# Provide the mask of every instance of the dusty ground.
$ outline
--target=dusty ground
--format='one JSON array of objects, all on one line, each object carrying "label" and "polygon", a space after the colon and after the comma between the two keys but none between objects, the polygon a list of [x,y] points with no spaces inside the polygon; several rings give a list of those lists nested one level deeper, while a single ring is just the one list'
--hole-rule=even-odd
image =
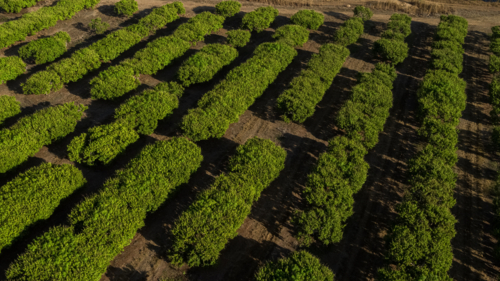
[{"label": "dusty ground", "polygon": [[[365,33],[356,45],[350,47],[351,54],[311,118],[302,125],[282,122],[275,108],[275,100],[322,44],[330,41],[330,37],[342,22],[352,15],[352,7],[359,1],[321,3],[311,8],[325,13],[325,24],[310,36],[310,41],[303,46],[292,63],[236,123],[231,126],[222,139],[199,142],[204,158],[202,166],[192,177],[190,182],[180,187],[177,193],[158,210],[147,218],[145,227],[141,229],[124,252],[115,258],[101,280],[160,280],[165,277],[181,280],[249,280],[261,264],[285,256],[299,248],[289,219],[294,210],[305,208],[300,196],[308,172],[314,165],[319,154],[326,149],[328,139],[343,133],[335,127],[335,115],[348,98],[358,73],[371,70],[377,61],[371,51],[372,44],[379,38],[392,12],[378,10],[366,26]],[[404,194],[406,163],[422,145],[416,133],[419,124],[415,117],[417,107],[416,91],[428,65],[433,34],[439,17],[414,17],[409,41],[410,55],[399,67],[394,89],[394,104],[379,143],[366,157],[370,165],[369,176],[363,188],[355,197],[355,213],[348,221],[342,242],[326,248],[314,246],[308,248],[335,272],[337,280],[372,280],[383,261],[386,243],[384,239],[396,215],[394,209]],[[490,189],[499,158],[491,152],[488,89],[491,77],[486,68],[488,60],[489,29],[500,22],[500,8],[455,5],[458,14],[469,19],[469,35],[466,39],[463,77],[467,82],[468,103],[460,123],[459,160],[456,169],[458,176],[456,194],[457,204],[452,210],[457,219],[457,235],[453,241],[455,259],[449,275],[457,280],[494,280],[500,274],[500,262],[492,256],[494,219]],[[209,187],[215,177],[225,171],[229,157],[234,154],[235,148],[253,136],[271,139],[288,151],[285,169],[277,180],[266,189],[241,228],[237,237],[228,243],[217,266],[203,269],[173,268],[164,257],[169,246],[168,232],[174,221],[189,205],[199,192]],[[271,40],[274,29],[289,22],[289,17],[300,8],[278,6],[280,14],[269,30],[252,35],[251,43],[240,51],[240,57],[209,82],[189,87],[181,100],[179,107],[170,118],[161,121],[154,135],[143,137],[109,166],[91,168],[78,164],[90,184],[64,200],[52,217],[34,227],[28,236],[0,255],[0,280],[8,266],[30,241],[51,227],[65,222],[70,209],[86,196],[98,190],[106,179],[112,176],[115,170],[120,169],[148,143],[180,135],[179,122],[188,109],[195,107],[200,97],[211,89],[233,68],[248,59],[257,45]],[[134,92],[116,101],[91,101],[88,82],[99,72],[91,73],[79,82],[70,84],[61,91],[45,96],[22,96],[20,85],[34,72],[43,70],[46,66],[30,66],[28,72],[16,80],[0,86],[0,95],[14,95],[23,106],[21,117],[43,107],[72,101],[88,105],[89,109],[74,133],[43,149],[18,168],[0,177],[0,184],[4,184],[21,172],[44,161],[55,163],[72,163],[67,159],[66,147],[72,138],[93,126],[111,121],[114,109]],[[113,30],[135,21],[113,16],[112,5],[117,0],[103,0],[95,10],[82,11],[73,18],[27,39],[31,40],[63,30],[68,32],[73,39],[68,54],[99,39],[102,35],[92,35],[84,27],[97,16],[110,23]],[[157,75],[140,77],[143,84],[137,92],[161,82],[175,80],[175,72],[183,60],[207,43],[224,42],[225,30],[238,28],[243,14],[263,4],[243,2],[242,13],[227,21],[223,30],[210,36]],[[177,26],[201,11],[212,10],[216,1],[183,1],[187,14],[137,45],[109,64],[105,64],[100,71],[132,55],[154,38],[171,34]],[[152,8],[167,3],[159,0],[138,0],[142,16]],[[0,51],[2,55],[13,55],[24,42]],[[54,2],[47,0],[21,13],[29,12]],[[18,116],[8,119],[4,126],[8,127],[18,120]],[[4,15],[12,19],[20,15]]]}]

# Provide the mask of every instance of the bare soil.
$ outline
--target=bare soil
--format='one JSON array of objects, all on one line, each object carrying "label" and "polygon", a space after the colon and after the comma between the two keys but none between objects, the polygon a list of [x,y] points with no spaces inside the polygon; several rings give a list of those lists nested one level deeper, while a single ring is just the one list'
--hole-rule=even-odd
[{"label": "bare soil", "polygon": [[[232,124],[222,139],[199,142],[204,158],[201,168],[160,208],[149,216],[128,247],[113,260],[101,280],[160,280],[168,278],[179,280],[250,280],[260,266],[300,249],[290,219],[294,211],[305,207],[301,194],[310,171],[320,154],[326,150],[329,139],[343,133],[335,125],[336,114],[349,97],[359,72],[370,72],[378,60],[372,53],[372,45],[379,37],[393,12],[387,11],[374,11],[374,17],[366,23],[365,33],[357,43],[350,47],[351,54],[311,118],[301,125],[283,122],[275,106],[277,98],[322,44],[330,41],[332,35],[342,22],[352,15],[352,7],[362,1],[340,2],[317,2],[311,8],[325,13],[325,24],[317,31],[311,32],[310,41],[298,50],[298,55],[290,65],[240,119],[238,123]],[[207,37],[204,43],[199,43],[171,65],[153,76],[142,75],[139,89],[115,101],[90,100],[89,82],[98,72],[127,58],[156,38],[170,34],[189,18],[202,11],[213,11],[216,0],[204,1],[183,1],[187,14],[138,44],[115,60],[105,64],[97,71],[55,93],[42,96],[24,96],[20,86],[30,75],[47,67],[30,65],[26,74],[0,87],[0,95],[15,96],[22,106],[22,114],[9,119],[3,126],[8,127],[20,118],[42,108],[71,101],[90,106],[84,117],[79,123],[74,133],[42,149],[25,163],[14,170],[0,176],[1,186],[22,172],[45,161],[58,164],[71,163],[81,169],[88,181],[88,185],[63,201],[51,217],[32,228],[29,233],[0,255],[0,280],[5,278],[4,271],[34,238],[55,225],[66,223],[70,209],[87,196],[98,191],[102,184],[131,159],[148,143],[181,135],[179,124],[183,116],[232,69],[247,60],[259,44],[271,40],[275,28],[289,23],[289,17],[301,8],[277,6],[281,14],[269,29],[252,37],[251,43],[240,51],[240,57],[220,72],[212,81],[187,88],[174,115],[160,122],[154,135],[142,137],[108,167],[89,167],[73,163],[67,159],[66,147],[73,138],[93,126],[110,122],[115,108],[127,98],[162,81],[172,81],[181,62],[208,43],[223,42],[227,30],[238,28],[243,14],[264,4],[243,1],[242,12],[226,21],[223,30]],[[417,103],[416,92],[428,66],[432,41],[439,17],[413,17],[412,34],[408,39],[411,55],[397,68],[398,76],[393,90],[394,104],[379,143],[366,157],[370,167],[367,183],[355,197],[354,215],[348,220],[342,242],[326,247],[312,246],[307,249],[334,271],[337,280],[373,280],[379,267],[384,265],[385,238],[396,216],[395,207],[401,200],[406,188],[406,164],[423,145],[416,132],[420,124],[416,118]],[[456,227],[457,235],[453,240],[454,262],[449,275],[456,280],[495,280],[500,272],[500,262],[493,255],[495,219],[493,211],[491,188],[499,159],[493,152],[490,134],[488,86],[492,77],[487,71],[490,28],[500,22],[500,9],[495,7],[455,5],[458,14],[469,19],[469,34],[466,39],[463,77],[467,83],[468,102],[459,126],[459,161],[455,169],[458,175],[455,199],[457,203],[452,211],[458,221]],[[209,187],[216,176],[226,171],[228,160],[237,146],[254,136],[270,139],[287,150],[286,166],[280,177],[267,188],[253,207],[251,214],[221,254],[218,265],[208,268],[173,268],[164,255],[170,244],[168,233],[176,219],[194,200],[199,193]],[[166,4],[164,0],[138,0],[140,13],[131,19],[113,16],[113,4],[118,0],[103,0],[96,9],[80,12],[72,19],[29,37],[28,41],[64,30],[71,35],[72,41],[65,57],[105,36],[90,34],[86,28],[91,19],[100,17],[111,25],[110,31],[132,23],[151,9]],[[22,42],[0,51],[0,55],[15,55]],[[21,12],[25,13],[54,2],[47,0]],[[4,14],[9,18],[16,18],[22,14]]]}]

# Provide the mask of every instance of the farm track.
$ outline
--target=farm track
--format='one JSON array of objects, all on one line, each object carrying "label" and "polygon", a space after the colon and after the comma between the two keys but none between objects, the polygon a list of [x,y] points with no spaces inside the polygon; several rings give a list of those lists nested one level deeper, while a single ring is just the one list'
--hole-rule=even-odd
[{"label": "farm track", "polygon": [[[358,72],[371,71],[376,61],[370,50],[392,13],[376,11],[358,44],[350,48],[351,54],[317,108],[315,114],[302,125],[282,122],[275,108],[276,100],[321,44],[331,41],[330,36],[352,12],[340,6],[332,10],[324,8],[325,24],[317,31],[312,32],[310,38],[291,64],[240,119],[238,123],[231,125],[223,139],[199,142],[204,158],[201,168],[157,211],[146,218],[146,223],[123,253],[116,257],[101,280],[161,280],[164,276],[184,280],[250,280],[259,266],[270,260],[275,260],[299,249],[290,220],[294,210],[305,208],[300,195],[307,180],[307,174],[314,166],[320,153],[326,150],[328,140],[342,133],[334,124],[337,112],[349,97]],[[378,145],[365,157],[370,166],[367,182],[355,197],[354,215],[347,221],[343,241],[322,249],[314,245],[308,249],[333,270],[337,280],[373,280],[377,270],[382,265],[386,245],[384,238],[396,217],[395,206],[401,201],[405,190],[407,163],[421,147],[416,131],[419,125],[416,116],[417,103],[416,92],[427,68],[432,38],[438,18],[415,18],[412,27],[413,33],[409,39],[410,55],[399,67],[394,89],[394,104]],[[500,272],[499,261],[493,258],[493,205],[488,191],[493,179],[499,158],[491,153],[488,88],[491,78],[487,71],[488,39],[485,35],[491,24],[478,25],[478,19],[466,39],[463,77],[467,82],[468,102],[459,126],[460,132],[457,171],[456,206],[451,210],[459,222],[456,226],[457,235],[453,241],[455,259],[450,275],[456,280],[493,280]],[[181,274],[186,268],[174,269],[166,260],[165,253],[169,245],[168,232],[176,218],[192,203],[199,192],[209,187],[216,176],[226,171],[228,159],[233,155],[237,146],[254,136],[270,139],[286,149],[288,153],[285,168],[278,179],[265,189],[235,239],[231,240],[222,253],[219,264],[210,268],[190,269],[187,275]],[[252,38],[251,44],[243,49],[240,57],[209,82],[189,87],[172,116],[160,122],[155,134],[141,138],[110,166],[93,168],[77,165],[89,182],[88,186],[63,201],[52,217],[36,226],[26,237],[0,255],[0,280],[4,279],[4,271],[30,241],[51,227],[65,222],[71,209],[86,196],[96,192],[115,170],[122,168],[148,143],[180,135],[179,124],[188,109],[195,107],[199,98],[215,86],[230,70],[248,59],[256,46],[262,42],[271,41],[272,30],[289,22],[288,18],[300,8],[279,7],[280,15],[270,29]],[[108,65],[60,91],[47,96],[25,96],[20,93],[20,84],[34,72],[44,68],[35,67],[19,79],[0,86],[0,94],[14,95],[22,104],[24,116],[45,107],[70,101],[90,105],[86,117],[78,124],[75,132],[42,150],[15,171],[0,176],[0,186],[22,172],[45,161],[59,164],[72,162],[66,159],[66,147],[73,137],[93,126],[111,121],[112,111],[131,94],[116,101],[90,101],[88,82]],[[69,21],[59,23],[47,31],[40,32],[39,36],[49,35],[62,30],[69,32],[76,40],[71,46],[85,46],[102,37],[89,35],[81,28],[97,15],[112,23],[112,29],[121,26],[125,20],[112,17],[112,5],[116,0],[103,0],[97,10],[83,12]],[[208,37],[170,66],[153,76],[141,75],[142,86],[136,92],[163,81],[171,81],[182,61],[208,43],[222,42],[225,29],[238,27],[241,14],[236,19],[226,22],[224,30]],[[217,1],[208,0],[203,2],[184,2],[188,14],[120,56],[111,66],[130,56],[154,38],[170,34],[180,24],[203,10],[212,10]],[[148,11],[151,7],[166,4],[159,0],[141,0],[139,9]],[[248,12],[264,4],[243,2],[242,11]],[[6,50],[4,54],[13,55],[23,42]],[[16,117],[7,121],[7,126],[17,121]]]}]

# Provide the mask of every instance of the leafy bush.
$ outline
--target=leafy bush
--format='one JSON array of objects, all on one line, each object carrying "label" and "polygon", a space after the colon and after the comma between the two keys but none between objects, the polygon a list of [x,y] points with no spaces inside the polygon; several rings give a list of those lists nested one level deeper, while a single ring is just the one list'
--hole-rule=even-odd
[{"label": "leafy bush", "polygon": [[81,79],[86,74],[90,71],[97,69],[101,66],[101,62],[99,56],[96,52],[91,49],[86,48],[77,51],[69,58],[61,60],[57,63],[50,65],[47,69],[47,71],[53,71],[57,73],[61,79],[63,83],[75,82]]},{"label": "leafy bush", "polygon": [[15,79],[26,71],[26,65],[22,60],[22,59],[16,56],[9,56],[11,57],[6,57],[0,58],[0,84],[2,84],[6,82],[7,81],[13,80]]},{"label": "leafy bush", "polygon": [[234,238],[245,219],[250,213],[253,203],[258,200],[262,191],[276,178],[284,167],[286,152],[283,148],[276,146],[272,141],[254,137],[238,147],[236,155],[230,161],[229,173],[220,175],[208,190],[201,193],[194,202],[179,218],[175,223],[171,233],[173,244],[168,254],[173,264],[180,265],[187,263],[191,266],[205,266],[215,264],[221,252],[230,239]]},{"label": "leafy bush", "polygon": [[374,43],[374,49],[373,47],[374,52],[378,54],[383,60],[393,62],[391,63],[395,65],[400,63],[404,61],[408,55],[408,51],[409,49],[407,44],[403,41],[391,39],[383,39],[385,38],[378,40]]},{"label": "leafy bush", "polygon": [[354,17],[358,17],[365,21],[369,20],[373,16],[373,12],[367,7],[361,6],[356,6],[354,9]]},{"label": "leafy bush", "polygon": [[391,31],[397,33],[401,33],[405,37],[409,36],[411,33],[411,18],[407,16],[408,17],[403,20],[392,20],[387,24],[387,28],[386,31]]},{"label": "leafy bush", "polygon": [[409,25],[411,24],[412,18],[406,14],[395,13],[391,15],[390,20],[391,21],[403,21],[407,23]]},{"label": "leafy bush", "polygon": [[307,281],[311,280],[320,281],[334,281],[334,273],[326,266],[322,265],[319,259],[302,249],[302,251],[295,252],[289,257],[285,259],[282,259],[276,262],[268,263],[257,271],[255,279],[258,281],[291,280],[298,281]]},{"label": "leafy bush", "polygon": [[93,99],[112,99],[118,97],[135,89],[140,85],[139,77],[135,76],[134,69],[122,65],[110,66],[106,71],[100,72],[97,77],[96,77],[90,81],[91,89],[90,93]]},{"label": "leafy bush", "polygon": [[494,74],[498,72],[500,72],[500,57],[493,54],[493,55],[490,56],[489,61],[489,65],[488,65],[490,73]]},{"label": "leafy bush", "polygon": [[41,71],[36,73],[29,78],[25,83],[21,84],[23,87],[23,93],[26,94],[36,94],[34,95],[47,94],[59,90],[63,88],[63,83],[60,76],[55,71],[51,70],[52,71]]},{"label": "leafy bush", "polygon": [[174,31],[173,36],[182,40],[190,42],[194,42],[195,45],[197,41],[203,41],[205,36],[211,34],[211,32],[215,32],[222,28],[225,18],[224,16],[218,15],[213,14],[207,11],[206,11],[199,14],[194,17],[189,19],[187,23],[181,25]]},{"label": "leafy bush", "polygon": [[461,44],[455,41],[445,40],[439,40],[433,42],[432,47],[434,49],[451,49],[450,51],[463,54],[464,52],[464,50]]},{"label": "leafy bush", "polygon": [[105,22],[102,22],[102,19],[99,17],[92,20],[91,21],[88,26],[90,30],[91,31],[97,34],[102,34],[106,32],[110,26],[109,23]]},{"label": "leafy bush", "polygon": [[324,20],[324,15],[321,13],[317,12],[313,10],[300,10],[291,17],[291,22],[294,24],[302,26],[311,29],[316,30],[323,24]]},{"label": "leafy bush", "polygon": [[20,104],[16,99],[15,97],[7,96],[0,96],[0,125],[6,119],[14,116],[20,113],[21,113]]},{"label": "leafy bush", "polygon": [[251,37],[251,33],[246,30],[242,30],[238,29],[240,30],[232,30],[227,32],[227,43],[233,46],[234,47],[243,47],[249,42]]},{"label": "leafy bush", "polygon": [[29,116],[24,117],[11,127],[0,131],[0,173],[4,173],[22,163],[39,151],[45,145],[49,145],[54,141],[67,135],[75,129],[77,121],[81,118],[86,107],[82,105],[77,106],[73,102],[40,110]]},{"label": "leafy bush", "polygon": [[285,113],[286,116],[290,116],[293,121],[301,123],[314,114],[316,105],[320,102],[327,89],[331,86],[332,82],[350,53],[348,49],[342,46],[333,44],[325,44],[320,49],[319,54],[314,54],[308,63],[306,69],[301,72],[300,76],[294,78],[290,84],[290,88],[278,97],[277,102],[278,108]]},{"label": "leafy bush", "polygon": [[305,28],[299,25],[286,25],[278,28],[273,36],[276,40],[284,43],[288,44],[293,47],[297,46],[301,46],[308,41],[309,35],[309,31]]},{"label": "leafy bush", "polygon": [[37,238],[28,246],[27,250],[12,263],[6,273],[8,279],[27,280],[73,280],[78,281],[99,280],[106,270],[111,260],[129,245],[137,230],[144,226],[144,220],[149,212],[153,212],[170,197],[175,188],[188,181],[190,177],[200,166],[202,160],[201,149],[194,144],[183,138],[174,138],[168,141],[160,141],[147,146],[122,170],[117,171],[116,176],[107,181],[99,193],[87,198],[72,209],[69,219],[69,225],[65,225],[54,227]]},{"label": "leafy bush", "polygon": [[241,5],[241,3],[237,1],[224,1],[217,3],[215,7],[216,13],[224,17],[229,17],[233,16],[240,11]]},{"label": "leafy bush", "polygon": [[493,109],[490,113],[490,114],[493,124],[498,125],[500,124],[500,76],[494,76],[492,80],[490,87],[489,93],[490,97],[490,101],[493,106]]},{"label": "leafy bush", "polygon": [[114,10],[117,15],[122,16],[124,15],[130,17],[136,12],[139,10],[137,1],[135,0],[121,0],[115,4],[115,6]]},{"label": "leafy bush", "polygon": [[491,28],[492,34],[490,39],[493,39],[491,40],[498,38],[500,38],[500,26],[495,26]]},{"label": "leafy bush", "polygon": [[251,31],[261,32],[267,28],[273,23],[274,19],[278,16],[279,12],[277,9],[270,6],[266,7],[260,7],[254,11],[245,14],[242,20],[242,27],[250,30]]},{"label": "leafy bush", "polygon": [[6,47],[18,41],[25,40],[28,35],[33,35],[42,30],[54,26],[58,21],[72,18],[77,12],[85,8],[92,8],[101,0],[62,0],[57,2],[55,6],[49,6],[43,7],[34,12],[24,14],[21,18],[6,22],[0,25],[0,48]]},{"label": "leafy bush", "polygon": [[86,182],[86,180],[78,169],[71,165],[53,165],[49,163],[44,163],[39,166],[34,167],[21,174],[0,188],[0,221],[2,221],[2,228],[0,228],[0,251],[11,245],[13,241],[23,235],[32,226],[39,221],[47,219],[51,216],[55,209],[59,204],[61,200],[67,197],[77,189],[82,187]]},{"label": "leafy bush", "polygon": [[463,53],[456,52],[449,48],[442,49],[433,49],[431,52],[431,65],[433,69],[441,69],[450,72],[458,74],[462,72]]},{"label": "leafy bush", "polygon": [[9,13],[18,13],[24,8],[35,6],[34,5],[38,2],[42,0],[4,0],[0,2],[0,7],[4,10]]},{"label": "leafy bush", "polygon": [[205,82],[211,80],[215,74],[221,70],[225,66],[229,64],[238,57],[239,53],[236,49],[230,46],[218,44],[209,44],[204,47],[197,53],[189,58],[182,64],[177,73],[178,80],[186,87],[192,84]]},{"label": "leafy bush", "polygon": [[100,59],[105,62],[108,62],[116,58],[121,54],[136,44],[140,42],[143,37],[149,35],[149,31],[146,35],[137,33],[132,31],[122,29],[112,33],[108,35],[104,38],[96,42],[87,48],[96,52]]},{"label": "leafy bush", "polygon": [[71,39],[68,33],[62,31],[56,33],[53,37],[45,38],[40,39],[32,41],[19,49],[19,55],[22,59],[34,61],[37,64],[43,64],[49,62],[51,62],[55,60],[66,52],[66,44],[71,41]]},{"label": "leafy bush", "polygon": [[363,18],[350,18],[344,22],[344,23],[337,31],[334,36],[334,42],[343,46],[347,46],[356,43],[359,38],[364,32],[364,27]]},{"label": "leafy bush", "polygon": [[255,99],[262,95],[264,91],[291,62],[298,52],[288,45],[280,43],[263,43],[256,48],[252,57],[244,63],[230,71],[224,80],[220,83],[212,90],[203,96],[198,103],[198,108],[192,109],[183,119],[181,126],[187,136],[195,141],[207,139],[213,137],[219,138],[223,136],[230,124],[238,121],[239,117],[254,103]]}]

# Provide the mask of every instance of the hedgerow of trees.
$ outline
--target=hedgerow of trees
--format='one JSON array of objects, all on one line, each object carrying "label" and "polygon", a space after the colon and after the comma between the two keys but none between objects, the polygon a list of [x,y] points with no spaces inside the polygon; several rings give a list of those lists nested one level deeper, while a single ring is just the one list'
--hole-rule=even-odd
[{"label": "hedgerow of trees", "polygon": [[176,188],[189,180],[190,176],[199,168],[202,160],[201,149],[193,143],[184,138],[174,138],[168,141],[160,141],[147,146],[122,170],[117,171],[115,176],[107,181],[98,193],[86,199],[73,208],[69,216],[69,224],[57,226],[49,230],[30,243],[26,251],[10,264],[5,276],[10,280],[51,280],[98,281],[106,271],[109,264],[131,241],[138,229],[144,226],[144,220],[149,212],[153,212],[168,199]]},{"label": "hedgerow of trees", "polygon": [[0,84],[2,84],[8,81],[13,80],[15,79],[26,71],[26,65],[20,57],[14,56],[9,56],[11,57],[6,57],[0,58]]},{"label": "hedgerow of trees", "polygon": [[66,45],[72,40],[67,32],[62,31],[55,33],[52,37],[44,38],[32,41],[19,49],[19,56],[26,61],[32,61],[38,64],[42,64],[54,61],[66,52]]},{"label": "hedgerow of trees", "polygon": [[[453,258],[451,240],[455,235],[454,225],[457,221],[449,210],[456,204],[452,194],[456,183],[456,175],[453,169],[458,159],[456,154],[458,138],[457,126],[462,112],[466,107],[465,81],[458,77],[456,58],[463,56],[463,48],[454,47],[456,43],[463,44],[467,31],[468,24],[465,19],[454,15],[441,16],[432,50],[444,50],[455,54],[449,55],[444,52],[434,52],[431,65],[417,94],[419,103],[419,113],[422,125],[418,132],[428,143],[408,164],[410,186],[402,203],[397,206],[398,217],[388,236],[387,266],[379,269],[379,280],[452,280],[447,273],[452,264]],[[433,61],[439,59],[442,63],[437,64]]]},{"label": "hedgerow of trees", "polygon": [[171,234],[173,242],[168,254],[173,264],[181,266],[184,262],[192,266],[208,266],[216,263],[220,253],[228,242],[237,235],[237,231],[250,213],[253,203],[259,199],[261,193],[273,180],[277,178],[284,167],[286,152],[283,148],[276,146],[272,141],[254,137],[237,148],[236,155],[231,158],[230,162],[229,173],[220,175],[208,190],[201,193],[190,207],[184,212],[174,224]]},{"label": "hedgerow of trees", "polygon": [[114,10],[117,15],[121,16],[125,16],[129,17],[133,16],[133,14],[139,10],[137,1],[135,0],[121,0],[115,4]]},{"label": "hedgerow of trees", "polygon": [[237,1],[224,1],[217,3],[215,7],[216,13],[223,16],[224,17],[229,17],[233,16],[240,11],[241,7],[241,3]]},{"label": "hedgerow of trees", "polygon": [[306,10],[301,10],[294,14],[290,19],[293,24],[299,25],[309,29],[316,30],[323,24],[324,20],[324,15],[321,13],[317,12],[313,10],[309,10],[305,9]]},{"label": "hedgerow of trees", "polygon": [[77,122],[82,116],[87,107],[82,105],[76,105],[72,102],[40,110],[31,115],[21,118],[17,123],[10,127],[0,131],[0,173],[4,173],[22,163],[39,151],[45,145],[49,145],[54,141],[63,137],[74,131]]},{"label": "hedgerow of trees", "polygon": [[5,119],[12,117],[20,113],[21,113],[20,104],[16,99],[15,97],[9,96],[0,96],[0,125],[2,124]]},{"label": "hedgerow of trees", "polygon": [[270,26],[274,21],[277,16],[278,16],[279,12],[276,8],[269,6],[265,7],[261,7],[249,13],[245,14],[242,20],[242,27],[250,30],[251,31],[261,32]]},{"label": "hedgerow of trees", "polygon": [[285,43],[291,46],[301,46],[308,41],[309,37],[309,32],[306,28],[299,25],[285,25],[278,28],[273,36],[273,38],[280,42]]},{"label": "hedgerow of trees", "polygon": [[49,163],[44,163],[39,166],[34,167],[19,175],[0,188],[0,220],[2,223],[0,230],[0,252],[11,245],[15,240],[26,234],[29,229],[39,221],[47,219],[50,217],[61,200],[67,197],[76,190],[84,186],[86,181],[82,174],[76,167],[67,164],[63,165],[53,165]]}]

